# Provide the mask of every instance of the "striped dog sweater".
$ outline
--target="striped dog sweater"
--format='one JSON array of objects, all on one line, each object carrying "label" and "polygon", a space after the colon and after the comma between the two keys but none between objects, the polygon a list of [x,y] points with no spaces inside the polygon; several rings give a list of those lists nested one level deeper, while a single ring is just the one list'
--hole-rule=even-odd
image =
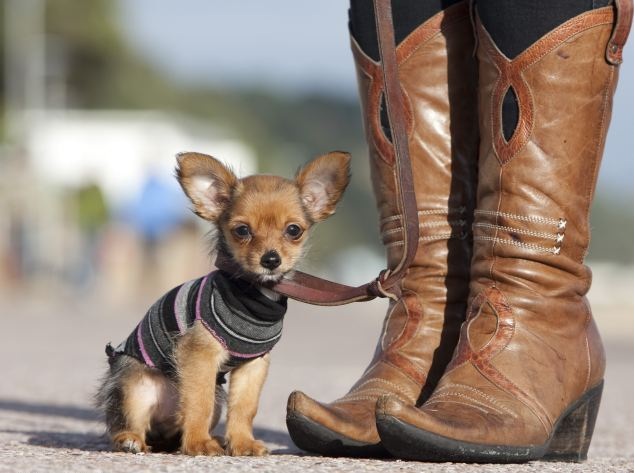
[{"label": "striped dog sweater", "polygon": [[175,345],[180,336],[197,321],[201,321],[211,334],[231,355],[219,370],[219,382],[224,381],[221,376],[249,360],[262,356],[270,351],[280,338],[287,305],[286,297],[273,302],[250,283],[236,279],[230,280],[229,276],[221,271],[215,271],[204,277],[187,282],[169,291],[152,306],[128,338],[115,349],[109,343],[105,351],[111,359],[122,354],[131,356],[151,367],[156,368],[168,375],[175,376],[176,366],[173,356]]}]

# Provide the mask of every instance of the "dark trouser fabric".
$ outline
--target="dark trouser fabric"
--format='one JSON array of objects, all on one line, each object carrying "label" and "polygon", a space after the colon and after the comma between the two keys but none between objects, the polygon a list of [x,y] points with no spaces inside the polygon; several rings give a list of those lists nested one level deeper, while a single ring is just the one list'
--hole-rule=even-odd
[{"label": "dark trouser fabric", "polygon": [[[512,59],[544,35],[566,21],[586,11],[607,6],[612,0],[477,0],[476,6],[480,20],[498,47],[508,58]],[[392,0],[393,18],[397,45],[421,24],[442,10],[457,2],[459,0]],[[352,35],[366,54],[374,60],[379,59],[373,4],[371,0],[350,0],[349,25]],[[502,112],[504,137],[509,140],[517,126],[518,118],[518,108],[514,91],[510,88],[504,98]],[[383,126],[387,131],[387,119],[384,112],[381,117]]]},{"label": "dark trouser fabric", "polygon": [[[393,22],[395,30],[395,39],[398,44],[420,25],[443,9],[461,0],[392,0]],[[349,23],[350,32],[365,53],[375,61],[379,61],[379,54],[373,4],[373,0],[350,0]]]}]

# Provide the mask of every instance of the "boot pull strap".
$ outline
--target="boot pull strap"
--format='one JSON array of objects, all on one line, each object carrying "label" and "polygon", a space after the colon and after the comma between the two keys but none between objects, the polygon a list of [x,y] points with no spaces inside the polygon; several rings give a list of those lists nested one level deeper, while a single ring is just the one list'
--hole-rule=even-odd
[{"label": "boot pull strap", "polygon": [[633,15],[633,0],[615,0],[615,4],[616,16],[613,31],[608,43],[606,51],[606,58],[609,63],[614,65],[618,65],[622,63],[622,58],[623,48],[628,38],[630,32]]},{"label": "boot pull strap", "polygon": [[[288,275],[271,288],[284,296],[304,302],[317,305],[341,305],[359,301],[365,301],[380,297],[399,298],[401,294],[399,284],[416,253],[419,235],[417,208],[409,154],[407,130],[403,97],[399,80],[391,5],[390,0],[374,0],[375,13],[380,55],[380,59],[384,82],[384,93],[395,154],[395,168],[397,180],[397,202],[403,219],[404,237],[403,253],[400,261],[395,268],[383,270],[375,280],[360,286],[352,287],[327,280],[298,271]],[[232,274],[240,274],[240,268],[226,255],[219,253],[215,263],[216,267]]]}]

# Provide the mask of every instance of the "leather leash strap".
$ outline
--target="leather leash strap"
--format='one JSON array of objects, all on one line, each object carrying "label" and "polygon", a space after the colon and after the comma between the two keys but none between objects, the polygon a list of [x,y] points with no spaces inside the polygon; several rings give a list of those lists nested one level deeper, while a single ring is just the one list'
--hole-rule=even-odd
[{"label": "leather leash strap", "polygon": [[[317,305],[341,305],[358,301],[365,301],[380,297],[399,298],[401,291],[399,284],[414,257],[417,250],[419,234],[419,225],[413,178],[409,155],[406,117],[403,97],[399,80],[391,5],[390,0],[374,0],[375,13],[381,64],[384,83],[384,92],[395,156],[395,168],[397,180],[397,201],[402,219],[402,225],[404,233],[402,258],[396,267],[382,271],[375,280],[360,286],[352,287],[320,278],[298,271],[293,272],[271,288],[277,292],[296,300]],[[240,274],[240,269],[227,255],[219,254],[215,264],[218,268],[234,274]]]}]

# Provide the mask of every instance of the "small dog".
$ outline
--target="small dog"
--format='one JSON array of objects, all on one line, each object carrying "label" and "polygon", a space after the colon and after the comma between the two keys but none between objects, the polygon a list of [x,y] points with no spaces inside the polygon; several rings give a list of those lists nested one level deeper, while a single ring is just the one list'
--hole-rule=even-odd
[{"label": "small dog", "polygon": [[[107,345],[110,368],[96,396],[99,407],[103,410],[108,430],[115,450],[135,453],[153,450],[171,451],[180,448],[181,453],[191,455],[267,455],[264,443],[254,439],[252,426],[269,363],[269,352],[280,337],[287,300],[268,288],[294,268],[301,256],[311,227],[332,214],[350,179],[350,156],[343,152],[332,152],[315,159],[299,170],[294,180],[268,175],[254,175],[239,180],[228,167],[210,156],[197,153],[179,153],[176,175],[196,214],[215,225],[217,232],[215,249],[228,255],[251,282],[217,271],[174,288],[153,305],[131,335],[116,348]],[[225,372],[230,374],[225,439],[212,437],[211,432],[219,419]]]}]

